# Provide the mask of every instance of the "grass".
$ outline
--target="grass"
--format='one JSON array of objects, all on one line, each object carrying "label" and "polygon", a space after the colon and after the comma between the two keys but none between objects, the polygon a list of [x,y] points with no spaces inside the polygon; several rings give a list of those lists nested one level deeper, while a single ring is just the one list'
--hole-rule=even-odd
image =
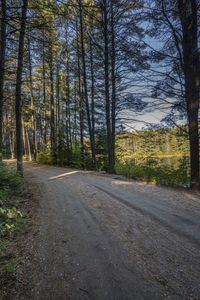
[{"label": "grass", "polygon": [[16,267],[19,261],[15,245],[15,241],[17,237],[26,231],[27,227],[26,221],[25,217],[22,212],[22,205],[24,197],[27,191],[24,179],[20,177],[17,173],[15,169],[10,166],[1,166],[0,169],[0,271],[3,272],[13,273],[16,269]]},{"label": "grass", "polygon": [[7,273],[14,273],[16,270],[17,266],[20,261],[20,258],[19,257],[15,257],[13,258],[12,258],[6,263],[4,268]]}]

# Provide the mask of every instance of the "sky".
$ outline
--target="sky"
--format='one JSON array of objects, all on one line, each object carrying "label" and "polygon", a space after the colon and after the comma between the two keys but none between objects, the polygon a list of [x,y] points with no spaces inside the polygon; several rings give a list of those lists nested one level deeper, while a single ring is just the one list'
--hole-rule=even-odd
[{"label": "sky", "polygon": [[139,114],[126,110],[124,110],[121,114],[122,119],[124,117],[130,120],[123,120],[122,122],[125,127],[126,130],[130,130],[131,131],[144,129],[148,125],[147,123],[159,125],[162,118],[163,119],[166,115],[166,111],[165,113],[160,111],[161,110],[155,110],[151,112],[144,112],[144,111]]}]

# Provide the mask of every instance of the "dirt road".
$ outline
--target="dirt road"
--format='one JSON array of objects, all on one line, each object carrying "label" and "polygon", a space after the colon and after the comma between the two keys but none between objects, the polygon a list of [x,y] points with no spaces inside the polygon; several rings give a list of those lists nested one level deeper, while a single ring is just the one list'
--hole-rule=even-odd
[{"label": "dirt road", "polygon": [[137,299],[176,299],[200,299],[200,201],[199,197],[186,192],[113,178],[109,176],[63,168],[26,164],[25,170],[30,182],[32,181],[41,197],[33,234],[29,237],[27,259],[19,272],[25,285],[18,284],[18,290],[15,299],[59,300],[70,299],[114,300]]}]

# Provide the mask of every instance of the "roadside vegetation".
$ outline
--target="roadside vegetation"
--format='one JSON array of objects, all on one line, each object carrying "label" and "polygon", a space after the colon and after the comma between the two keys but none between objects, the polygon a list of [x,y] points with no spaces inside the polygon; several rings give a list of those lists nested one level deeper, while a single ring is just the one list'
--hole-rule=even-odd
[{"label": "roadside vegetation", "polygon": [[26,232],[28,227],[25,212],[27,192],[28,192],[24,180],[17,172],[13,167],[9,166],[1,166],[0,169],[0,285],[1,287],[0,292],[3,298],[4,288],[6,284],[6,278],[8,278],[10,283],[10,277],[12,277],[20,260],[18,239]]},{"label": "roadside vegetation", "polygon": [[[180,128],[177,128],[150,130],[143,130],[132,132],[124,132],[116,135],[116,161],[115,170],[116,174],[124,176],[131,179],[154,183],[159,185],[180,186],[189,187],[190,181],[189,145],[186,132],[184,135],[185,126]],[[70,152],[63,153],[62,160],[58,160],[56,164],[60,166],[68,166],[78,168],[82,168],[80,145],[77,144],[72,147]],[[105,161],[106,161],[105,144],[103,137],[99,135],[97,145],[98,145],[96,158],[98,171],[107,171]],[[54,164],[49,147],[39,153],[37,159],[38,163],[49,164]],[[86,139],[84,142],[86,146],[85,149],[86,157],[83,168],[88,169],[93,169],[92,158],[89,147],[89,143]]]},{"label": "roadside vegetation", "polygon": [[185,127],[180,128],[138,131],[133,133],[123,133],[118,135],[116,143],[117,145],[117,154],[116,173],[123,175],[129,178],[150,182],[161,185],[178,186],[182,186],[189,187],[190,181],[189,145],[186,133],[184,134]]},{"label": "roadside vegetation", "polygon": [[144,181],[150,183],[148,182],[154,183],[159,185],[178,186],[183,186],[188,187],[189,177],[187,170],[183,164],[179,168],[163,166],[148,165],[144,164],[143,165],[121,164],[117,164],[116,167],[116,173],[122,175],[126,176],[127,178]]}]

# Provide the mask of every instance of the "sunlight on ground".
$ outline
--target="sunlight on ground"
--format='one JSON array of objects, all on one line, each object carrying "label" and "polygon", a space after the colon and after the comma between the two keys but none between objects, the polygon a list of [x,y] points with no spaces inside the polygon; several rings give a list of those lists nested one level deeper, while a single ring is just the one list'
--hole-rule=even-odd
[{"label": "sunlight on ground", "polygon": [[132,185],[133,183],[132,182],[122,181],[116,180],[118,181],[114,180],[113,179],[112,184],[117,185]]},{"label": "sunlight on ground", "polygon": [[[114,185],[118,185],[116,186],[123,185],[133,185],[142,186],[146,186],[147,184],[146,182],[134,181],[127,181],[117,180],[113,180],[112,183]],[[155,184],[153,183],[148,183],[148,186],[155,186]]]},{"label": "sunlight on ground", "polygon": [[49,178],[49,180],[52,180],[64,177],[70,175],[77,173],[79,172],[77,171],[71,171],[73,172],[68,172],[60,175],[54,176]]}]

